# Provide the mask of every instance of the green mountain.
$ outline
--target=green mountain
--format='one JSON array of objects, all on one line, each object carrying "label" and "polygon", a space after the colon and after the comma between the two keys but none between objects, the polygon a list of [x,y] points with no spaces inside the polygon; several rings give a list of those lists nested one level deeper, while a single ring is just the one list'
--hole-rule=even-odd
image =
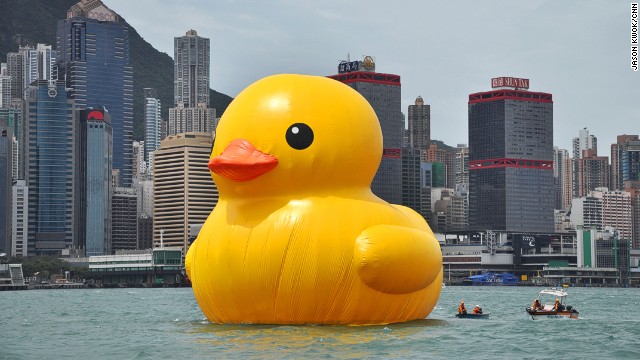
[{"label": "green mountain", "polygon": [[[0,62],[6,62],[6,53],[17,51],[19,45],[43,43],[55,46],[57,21],[66,18],[67,10],[80,0],[0,0]],[[170,56],[157,50],[140,36],[141,35],[129,24],[130,34],[130,61],[133,68],[134,82],[134,139],[139,140],[143,138],[144,128],[143,99],[143,88],[149,87],[156,88],[163,107],[163,117],[168,119],[168,108],[173,106],[173,61]],[[216,108],[219,118],[233,98],[211,89],[210,91],[211,107]],[[102,1],[108,6],[108,1]]]}]

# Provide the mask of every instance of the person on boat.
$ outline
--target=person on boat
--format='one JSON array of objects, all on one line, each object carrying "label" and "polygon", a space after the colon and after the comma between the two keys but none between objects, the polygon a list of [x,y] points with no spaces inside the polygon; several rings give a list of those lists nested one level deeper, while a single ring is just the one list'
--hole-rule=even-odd
[{"label": "person on boat", "polygon": [[535,299],[531,307],[533,311],[542,309],[542,307],[539,301],[539,299]]},{"label": "person on boat", "polygon": [[555,301],[553,309],[555,311],[562,311],[562,307],[560,303],[558,298],[556,298]]},{"label": "person on boat", "polygon": [[467,313],[466,306],[465,308],[464,301],[461,301],[458,308],[458,314],[466,315]]},{"label": "person on boat", "polygon": [[476,305],[473,310],[473,313],[476,314],[482,314],[482,310],[479,305]]}]

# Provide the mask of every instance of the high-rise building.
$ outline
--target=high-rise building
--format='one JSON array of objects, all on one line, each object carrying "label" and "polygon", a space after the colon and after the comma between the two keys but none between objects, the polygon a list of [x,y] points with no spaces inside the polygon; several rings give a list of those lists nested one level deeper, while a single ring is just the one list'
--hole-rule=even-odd
[{"label": "high-rise building", "polygon": [[425,176],[430,182],[431,188],[446,188],[445,166],[443,163],[435,162],[427,162],[422,164],[423,168],[422,171],[426,171]]},{"label": "high-rise building", "polygon": [[80,112],[81,132],[81,137],[86,140],[81,153],[82,161],[85,165],[84,170],[84,186],[85,198],[83,203],[78,211],[86,211],[84,235],[86,240],[84,244],[79,245],[85,249],[86,256],[107,255],[111,253],[110,249],[112,240],[111,235],[112,221],[112,194],[113,190],[111,185],[112,159],[112,131],[109,113],[104,107],[94,109],[85,109]]},{"label": "high-rise building", "polygon": [[572,198],[572,163],[567,150],[554,147],[554,157],[553,161],[555,204],[555,209],[567,209],[570,207]]},{"label": "high-rise building", "polygon": [[78,128],[74,103],[67,96],[66,85],[62,82],[54,82],[39,80],[28,90],[27,103],[26,149],[27,153],[25,164],[27,168],[26,177],[29,192],[28,215],[28,256],[41,255],[59,255],[63,249],[75,246],[74,225],[78,223],[76,218],[75,199],[77,195],[76,173]]},{"label": "high-rise building", "polygon": [[137,183],[136,191],[138,195],[138,212],[139,216],[144,216],[153,217],[153,200],[154,202],[153,190],[154,182],[149,178],[145,178]]},{"label": "high-rise building", "polygon": [[6,107],[10,104],[12,99],[11,85],[11,76],[4,74],[0,73],[0,108]]},{"label": "high-rise building", "polygon": [[401,205],[409,207],[418,213],[423,214],[421,199],[422,186],[420,176],[421,175],[420,168],[421,164],[420,157],[420,149],[410,147],[406,147],[402,149],[402,201]]},{"label": "high-rise building", "polygon": [[589,228],[593,227],[598,230],[603,230],[603,209],[602,198],[594,196],[591,193],[587,196],[572,199],[571,213],[570,217],[571,223],[574,227],[582,226],[585,228]]},{"label": "high-rise building", "polygon": [[632,217],[631,193],[619,190],[615,190],[613,191],[608,191],[594,192],[596,196],[602,198],[603,210],[602,214],[603,218],[603,226],[609,226],[617,229],[619,238],[628,240],[632,240],[632,230],[633,226]]},{"label": "high-rise building", "polygon": [[432,218],[430,225],[434,227],[434,231],[441,232],[445,232],[465,230],[464,225],[464,206],[465,198],[455,195],[453,189],[443,188],[439,188],[437,189],[433,189],[432,194],[433,211]]},{"label": "high-rise building", "polygon": [[471,229],[482,230],[488,229],[524,232],[554,232],[553,163],[553,107],[552,94],[528,91],[529,79],[511,78],[492,78],[492,91],[470,94],[468,103],[469,123],[469,217]]},{"label": "high-rise building", "polygon": [[144,173],[146,173],[146,163],[144,160],[144,141],[133,141],[133,154],[132,159],[133,163],[133,176],[134,184],[141,179]]},{"label": "high-rise building", "polygon": [[137,203],[138,201],[136,192],[134,188],[126,187],[116,187],[113,192],[112,201],[112,235],[111,252],[114,253],[119,250],[138,250],[138,218]]},{"label": "high-rise building", "polygon": [[215,127],[216,114],[215,109],[209,108],[209,95],[210,77],[209,73],[210,63],[210,52],[209,39],[198,36],[196,30],[189,30],[184,37],[174,37],[174,96],[175,100],[174,107],[169,109],[169,114],[167,135],[174,135],[189,132],[212,132]]},{"label": "high-rise building", "polygon": [[420,196],[420,202],[421,210],[420,215],[430,224],[432,214],[431,201],[431,197],[432,181],[431,177],[432,169],[432,165],[425,162],[421,162],[420,167],[420,179],[421,183]]},{"label": "high-rise building", "polygon": [[640,180],[640,139],[638,135],[618,135],[616,144],[611,144],[611,188],[614,190],[622,190],[624,181],[629,181]]},{"label": "high-rise building", "polygon": [[344,61],[339,64],[338,69],[339,74],[330,76],[329,77],[348,85],[361,94],[370,104],[374,110],[379,120],[383,136],[383,151],[382,160],[371,186],[373,193],[387,202],[397,204],[402,204],[402,161],[401,148],[403,141],[404,121],[401,109],[401,84],[399,75],[379,73],[375,72],[375,64],[371,56],[367,56],[361,61]]},{"label": "high-rise building", "polygon": [[468,184],[463,183],[458,185],[457,183],[454,191],[453,202],[453,213],[452,224],[454,229],[459,230],[468,230],[469,224],[469,197]]},{"label": "high-rise building", "polygon": [[468,165],[469,161],[469,148],[464,144],[458,144],[456,149],[454,162],[455,178],[455,185],[466,184],[468,185],[469,181],[469,169]]},{"label": "high-rise building", "polygon": [[189,246],[190,226],[203,224],[218,201],[218,192],[207,166],[213,141],[210,133],[185,133],[171,136],[161,141],[160,149],[155,152],[154,185],[153,225],[154,233],[154,247],[159,245],[162,236],[163,246],[175,246],[180,247],[186,252]]},{"label": "high-rise building", "polygon": [[24,136],[23,125],[23,102],[18,99],[13,99],[9,106],[4,108],[0,107],[0,121],[4,121],[11,130],[13,134],[15,152],[13,152],[14,159],[13,164],[12,175],[14,179],[24,179],[24,166],[23,166],[25,154],[24,153],[25,149],[24,146],[25,142],[23,136]]},{"label": "high-rise building", "polygon": [[632,214],[632,248],[640,248],[640,180],[636,180],[634,181],[625,181],[623,185],[625,191],[629,193],[631,198]]},{"label": "high-rise building", "polygon": [[138,197],[138,249],[142,250],[153,248],[153,203],[154,199],[153,192],[153,185],[154,183],[150,175],[138,181],[136,188],[136,190]]},{"label": "high-rise building", "polygon": [[421,161],[427,161],[426,155],[431,141],[430,118],[430,105],[424,103],[424,101],[421,96],[418,96],[415,101],[415,105],[409,105],[408,110],[408,124],[409,146],[420,150],[422,156]]},{"label": "high-rise building", "polygon": [[440,142],[436,143],[432,143],[427,150],[427,162],[440,163],[444,165],[444,180],[445,182],[444,187],[451,188],[451,189],[455,188],[456,180],[456,166],[455,162],[457,150]]},{"label": "high-rise building", "polygon": [[196,107],[189,108],[185,107],[181,104],[179,104],[174,108],[169,108],[168,135],[174,135],[187,132],[206,132],[211,134],[216,126],[216,110],[208,107],[204,104],[200,104]]},{"label": "high-rise building", "polygon": [[0,253],[3,252],[12,256],[11,252],[12,218],[12,162],[13,158],[12,153],[12,135],[11,130],[4,121],[0,119]]},{"label": "high-rise building", "polygon": [[22,55],[22,88],[25,89],[36,80],[58,80],[56,63],[57,53],[54,49],[53,51],[51,45],[41,44],[37,44],[36,48],[26,48],[21,51]]},{"label": "high-rise building", "polygon": [[586,196],[589,192],[593,191],[597,188],[609,188],[610,183],[609,178],[610,174],[609,169],[609,161],[608,157],[597,156],[596,149],[583,150],[581,158],[573,158],[573,197],[579,197]]},{"label": "high-rise building", "polygon": [[11,76],[11,97],[17,99],[21,99],[24,97],[23,90],[22,61],[22,52],[27,49],[32,49],[29,47],[20,47],[18,52],[11,52],[7,53],[7,66],[6,75]]},{"label": "high-rise building", "polygon": [[133,77],[129,53],[129,29],[127,24],[119,19],[118,15],[105,6],[100,0],[83,0],[70,8],[66,19],[58,22],[57,32],[58,70],[60,79],[66,79],[67,85],[71,88],[70,95],[78,108],[97,107],[105,107],[111,115],[113,138],[113,169],[119,170],[120,182],[123,186],[131,187],[132,181],[133,104]]},{"label": "high-rise building", "polygon": [[590,192],[587,196],[573,199],[573,203],[571,211],[571,220],[574,226],[581,225],[586,227],[595,226],[599,231],[607,227],[611,227],[617,230],[619,238],[624,239],[631,240],[633,236],[632,203],[631,199],[632,197],[630,192],[616,190],[611,192],[606,188],[599,188]]},{"label": "high-rise building", "polygon": [[147,162],[147,166],[149,167],[149,154],[155,151],[159,148],[161,139],[160,136],[160,128],[162,119],[161,116],[161,102],[157,95],[156,89],[150,88],[144,88],[145,122],[144,154],[144,161]]},{"label": "high-rise building", "polygon": [[435,190],[432,195],[434,198],[434,217],[437,228],[439,232],[464,231],[468,230],[468,192],[466,184],[460,184],[455,190],[443,188]]},{"label": "high-rise building", "polygon": [[210,41],[208,38],[200,37],[195,30],[188,30],[185,36],[174,38],[174,105],[182,104],[187,108],[194,108],[203,103],[207,108],[210,104],[210,73]]},{"label": "high-rise building", "polygon": [[138,217],[138,249],[140,250],[151,249],[153,246],[153,217],[142,215]]},{"label": "high-rise building", "polygon": [[15,180],[12,191],[12,246],[11,255],[17,257],[27,257],[28,212],[28,188],[25,180]]},{"label": "high-rise building", "polygon": [[579,129],[579,134],[577,138],[573,138],[572,142],[573,158],[576,159],[582,158],[584,150],[594,150],[597,155],[597,139],[594,135],[590,135],[587,128]]}]

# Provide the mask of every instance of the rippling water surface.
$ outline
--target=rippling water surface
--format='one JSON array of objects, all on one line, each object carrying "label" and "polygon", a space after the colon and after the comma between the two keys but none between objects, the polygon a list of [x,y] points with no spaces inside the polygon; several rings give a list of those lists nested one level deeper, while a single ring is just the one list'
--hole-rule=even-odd
[{"label": "rippling water surface", "polygon": [[[640,359],[640,321],[630,314],[640,306],[640,289],[570,288],[568,302],[580,311],[581,319],[534,321],[529,319],[524,311],[540,288],[520,287],[449,287],[444,289],[436,308],[426,320],[383,326],[304,326],[218,325],[208,323],[199,308],[190,289],[116,289],[40,290],[0,292],[0,359],[162,359],[166,358],[203,359],[255,359],[268,358],[291,359],[369,359],[461,358],[482,359]],[[478,303],[492,316],[487,320],[457,319],[453,315],[461,298],[470,307]]]}]

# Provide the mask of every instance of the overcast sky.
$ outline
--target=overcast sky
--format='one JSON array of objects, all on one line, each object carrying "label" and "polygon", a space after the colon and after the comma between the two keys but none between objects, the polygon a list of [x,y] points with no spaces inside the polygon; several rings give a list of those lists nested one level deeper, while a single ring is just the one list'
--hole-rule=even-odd
[{"label": "overcast sky", "polygon": [[296,73],[326,76],[336,74],[338,63],[349,56],[354,61],[370,54],[375,60],[377,72],[401,75],[403,113],[421,95],[430,106],[432,138],[442,140],[449,145],[468,142],[467,102],[469,93],[491,90],[490,78],[501,76],[530,78],[530,90],[552,93],[554,101],[554,145],[570,150],[572,140],[584,126],[598,138],[599,155],[610,156],[610,145],[619,134],[640,134],[640,72],[631,70],[631,7],[629,1],[466,1],[401,1],[376,0],[362,1],[282,0],[278,1],[190,0],[103,0],[106,5],[121,15],[155,48],[173,57],[173,38],[193,28],[201,36],[211,38],[211,87],[234,98],[244,88],[260,78],[277,73]]}]

